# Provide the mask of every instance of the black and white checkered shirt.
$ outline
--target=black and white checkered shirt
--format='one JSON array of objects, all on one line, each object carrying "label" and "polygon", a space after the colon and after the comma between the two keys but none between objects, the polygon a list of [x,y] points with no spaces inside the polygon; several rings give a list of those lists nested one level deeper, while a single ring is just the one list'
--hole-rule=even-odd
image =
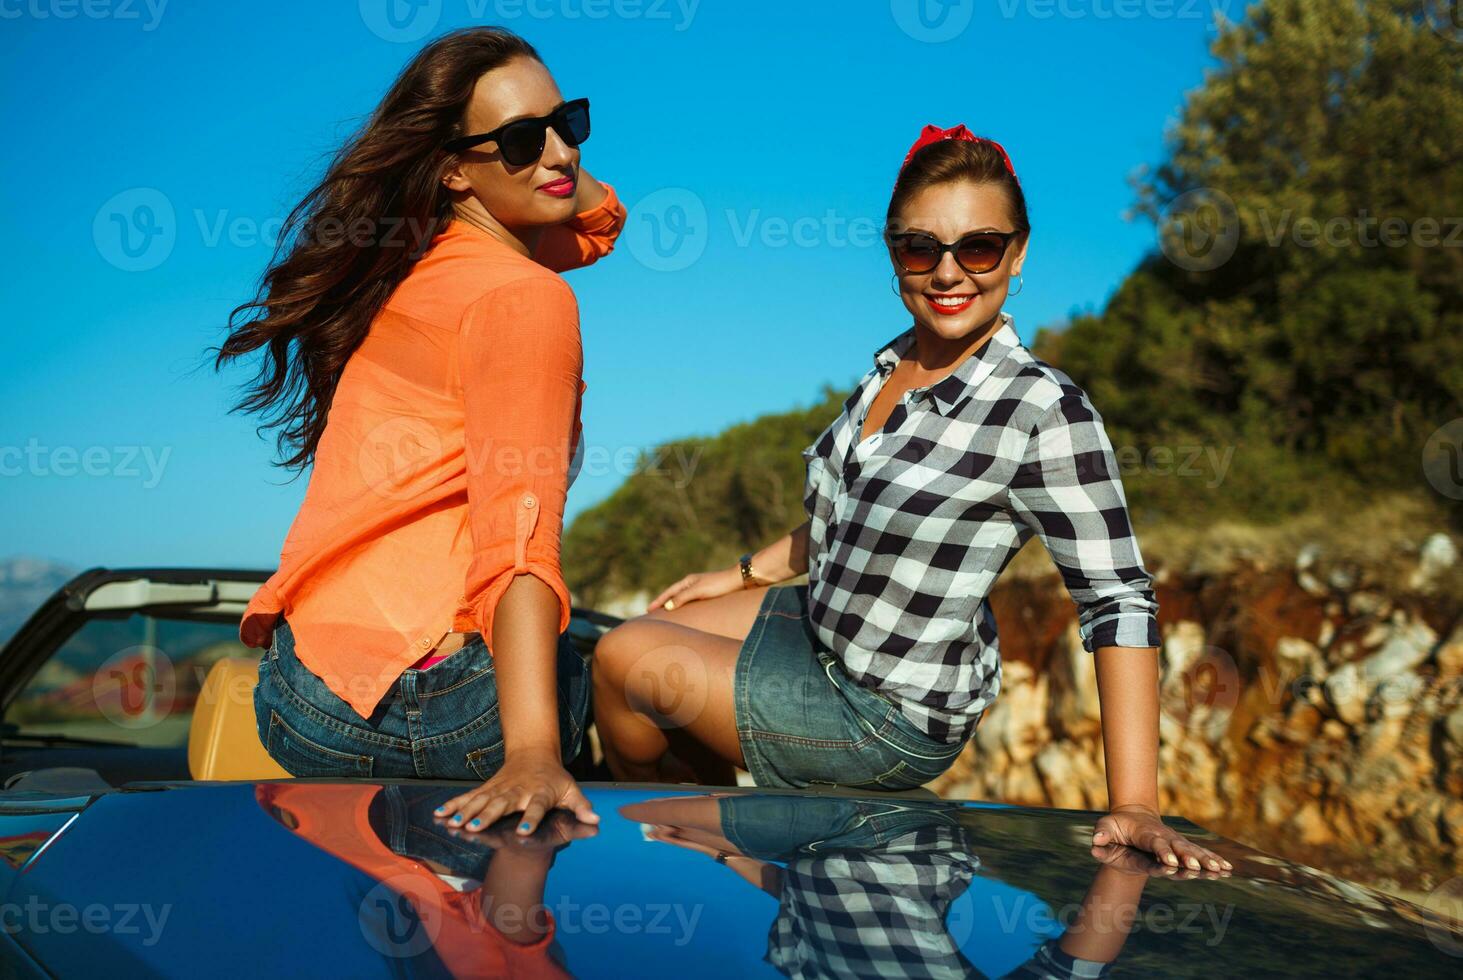
[{"label": "black and white checkered shirt", "polygon": [[915,341],[913,325],[874,353],[875,366],[860,382],[839,416],[803,454],[808,464],[804,504],[810,518],[809,615],[816,633],[856,681],[892,699],[911,722],[940,742],[965,740],[1000,689],[1000,665],[996,625],[987,597],[999,573],[1034,532],[1043,540],[1079,609],[1079,630],[1086,650],[1107,646],[1151,647],[1159,644],[1154,593],[1132,529],[1114,454],[1098,413],[1075,382],[1025,349],[1004,311],[1002,323],[988,342],[941,381],[908,393],[893,410],[883,429],[858,444],[858,433],[883,381]]},{"label": "black and white checkered shirt", "polygon": [[919,828],[881,845],[842,849],[833,840],[822,845],[830,851],[789,861],[784,871],[778,915],[769,931],[767,961],[787,976],[799,980],[834,977],[969,977],[977,974],[961,952],[961,938],[951,934],[948,924],[950,905],[965,891],[980,862],[969,850],[962,827],[933,825]]}]

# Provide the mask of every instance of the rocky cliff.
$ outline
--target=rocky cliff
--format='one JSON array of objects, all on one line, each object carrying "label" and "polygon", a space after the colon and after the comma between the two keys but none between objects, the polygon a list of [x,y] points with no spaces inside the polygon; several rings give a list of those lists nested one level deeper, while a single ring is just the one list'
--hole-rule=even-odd
[{"label": "rocky cliff", "polygon": [[[1371,566],[1330,558],[1321,546],[1302,546],[1286,564],[1238,557],[1212,569],[1182,571],[1155,563],[1162,632],[1161,794],[1164,811],[1187,816],[1211,829],[1283,856],[1396,890],[1427,890],[1463,872],[1463,624],[1459,618],[1458,549],[1454,538],[1439,532],[1411,549],[1404,562]],[[960,761],[933,787],[944,795],[1073,808],[1107,805],[1093,658],[1079,646],[1072,604],[1055,574],[1008,574],[993,596],[1002,639],[1004,687]]]}]

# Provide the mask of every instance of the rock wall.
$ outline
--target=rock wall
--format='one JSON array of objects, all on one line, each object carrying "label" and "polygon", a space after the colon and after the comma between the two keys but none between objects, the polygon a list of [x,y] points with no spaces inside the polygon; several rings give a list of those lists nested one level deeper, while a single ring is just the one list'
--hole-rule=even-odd
[{"label": "rock wall", "polygon": [[[1160,790],[1163,809],[1265,850],[1384,887],[1426,890],[1463,872],[1463,628],[1456,585],[1457,547],[1439,533],[1415,551],[1407,569],[1381,572],[1328,561],[1318,548],[1302,548],[1293,565],[1281,568],[1243,559],[1221,572],[1184,574],[1156,568],[1162,637]],[[933,788],[945,795],[1070,808],[1106,808],[1106,790],[1093,659],[1078,642],[1073,607],[1058,577],[1005,581],[993,596],[1002,640],[1004,685],[963,757]]]}]

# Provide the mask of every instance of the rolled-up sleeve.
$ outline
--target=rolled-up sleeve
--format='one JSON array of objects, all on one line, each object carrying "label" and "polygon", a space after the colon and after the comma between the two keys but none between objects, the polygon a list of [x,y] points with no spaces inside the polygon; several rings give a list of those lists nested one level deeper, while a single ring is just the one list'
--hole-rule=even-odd
[{"label": "rolled-up sleeve", "polygon": [[532,573],[553,589],[560,602],[559,632],[569,628],[570,599],[560,566],[560,547],[573,441],[576,435],[583,364],[577,305],[571,289],[560,279],[546,275],[518,280],[496,288],[466,308],[460,334],[460,377],[463,394],[469,523],[473,552],[463,593],[485,640],[491,646],[495,610],[515,576]]},{"label": "rolled-up sleeve", "polygon": [[605,184],[607,196],[596,205],[577,214],[567,222],[545,228],[533,256],[535,261],[557,272],[561,272],[590,265],[611,252],[626,222],[626,211],[612,186]]},{"label": "rolled-up sleeve", "polygon": [[1132,526],[1116,459],[1100,417],[1081,390],[1065,385],[1063,393],[1035,425],[1008,494],[1015,516],[1041,539],[1059,570],[1078,610],[1080,636],[1088,652],[1105,646],[1150,647],[1159,645],[1156,598]]}]

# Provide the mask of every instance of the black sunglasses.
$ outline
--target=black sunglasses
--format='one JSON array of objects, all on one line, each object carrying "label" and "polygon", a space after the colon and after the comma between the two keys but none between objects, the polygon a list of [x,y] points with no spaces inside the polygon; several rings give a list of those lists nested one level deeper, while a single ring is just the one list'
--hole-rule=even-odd
[{"label": "black sunglasses", "polygon": [[590,136],[589,99],[582,98],[563,103],[546,116],[514,120],[490,132],[453,138],[442,144],[445,151],[456,152],[490,141],[497,141],[502,159],[511,166],[522,166],[535,162],[542,154],[545,147],[547,130],[551,125],[566,144],[573,147],[581,145]]},{"label": "black sunglasses", "polygon": [[979,232],[966,235],[953,243],[943,243],[930,234],[916,232],[887,234],[887,239],[896,262],[904,272],[912,274],[925,274],[933,271],[941,262],[945,253],[953,253],[957,264],[968,273],[979,274],[991,271],[1000,264],[1011,241],[1020,235],[1019,231],[1007,232]]}]

